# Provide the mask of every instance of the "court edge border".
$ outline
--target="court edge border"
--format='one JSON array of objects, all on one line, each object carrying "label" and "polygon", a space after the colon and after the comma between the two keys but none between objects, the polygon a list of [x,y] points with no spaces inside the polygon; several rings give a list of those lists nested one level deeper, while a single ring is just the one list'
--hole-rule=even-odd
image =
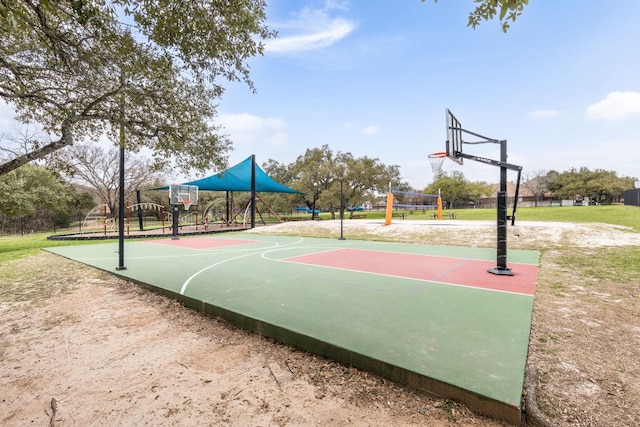
[{"label": "court edge border", "polygon": [[497,401],[477,394],[373,358],[320,340],[307,335],[302,334],[238,313],[171,291],[135,281],[141,286],[162,295],[176,300],[186,307],[204,314],[213,318],[221,318],[242,329],[271,338],[281,343],[354,367],[377,374],[396,382],[438,397],[451,399],[464,403],[477,413],[510,422],[519,426],[522,420],[522,412],[520,407]]},{"label": "court edge border", "polygon": [[[145,289],[177,301],[188,308],[206,315],[210,317],[223,319],[240,328],[275,340],[283,344],[379,375],[398,383],[437,397],[455,400],[464,404],[477,413],[483,415],[506,421],[519,426],[523,419],[523,414],[520,401],[517,405],[498,401],[423,375],[320,340],[307,335],[302,334],[238,313],[216,306],[212,304],[137,280],[119,274],[115,272],[87,265],[133,283]],[[54,252],[49,252],[55,255],[65,257]],[[67,258],[73,261],[80,262],[71,258]]]}]

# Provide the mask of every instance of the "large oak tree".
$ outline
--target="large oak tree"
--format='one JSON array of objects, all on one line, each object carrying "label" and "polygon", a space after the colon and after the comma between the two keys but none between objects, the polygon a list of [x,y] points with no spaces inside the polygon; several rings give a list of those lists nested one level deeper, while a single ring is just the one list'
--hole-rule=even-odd
[{"label": "large oak tree", "polygon": [[263,41],[275,35],[266,27],[265,0],[242,0],[226,1],[210,0],[177,2],[168,0],[1,0],[0,5],[0,98],[13,107],[20,121],[40,124],[51,137],[46,141],[34,141],[27,152],[12,158],[0,165],[0,176],[30,161],[41,158],[76,141],[91,140],[107,135],[116,142],[121,123],[127,136],[126,147],[131,150],[147,147],[157,162],[174,161],[177,166],[186,170],[202,170],[225,167],[230,142],[211,121],[215,114],[215,101],[223,92],[222,80],[244,81],[253,91],[247,59],[263,52]]},{"label": "large oak tree", "polygon": [[[406,189],[410,186],[402,181],[398,165],[385,165],[378,159],[365,156],[356,158],[349,152],[333,152],[327,144],[321,147],[308,149],[292,163],[288,165],[283,165],[273,160],[269,160],[264,166],[264,170],[276,179],[304,193],[303,195],[287,196],[291,209],[300,203],[312,209],[315,198],[316,203],[315,207],[335,214],[340,208],[342,194],[345,208],[360,204],[364,201],[373,200],[377,194],[383,194],[389,191],[389,187]],[[342,181],[342,193],[340,190]]]}]

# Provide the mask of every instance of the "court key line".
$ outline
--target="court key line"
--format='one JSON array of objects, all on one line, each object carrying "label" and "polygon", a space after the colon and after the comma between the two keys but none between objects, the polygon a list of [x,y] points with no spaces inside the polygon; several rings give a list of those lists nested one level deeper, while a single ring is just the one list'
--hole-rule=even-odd
[{"label": "court key line", "polygon": [[[407,295],[412,295],[428,286],[431,283],[494,292],[533,297],[532,293],[474,285],[475,284],[468,284],[449,282],[438,280],[457,268],[471,261],[487,261],[485,260],[472,260],[461,258],[449,257],[459,261],[432,277],[414,277],[397,274],[372,271],[348,267],[342,267],[325,264],[301,261],[288,258],[281,259],[265,258],[275,261],[297,263],[321,268],[347,271],[362,274],[396,278],[419,282],[422,284],[404,293]],[[306,256],[323,254],[331,251],[319,251],[315,253],[303,255]],[[533,264],[521,263],[511,263],[526,266],[530,266]],[[274,252],[280,249],[274,249],[267,252]],[[431,257],[431,255],[417,255],[422,256]],[[339,251],[343,249],[336,249]],[[382,253],[385,251],[378,251]]]},{"label": "court key line", "polygon": [[[280,246],[279,242],[274,244],[277,246],[270,248],[262,248],[254,249],[253,252],[244,254],[239,256],[226,259],[216,263],[210,265],[198,271],[188,278],[183,284],[179,292],[183,296],[190,282],[196,277],[202,273],[207,270],[225,263],[246,257],[252,256],[264,253],[264,251],[275,250],[275,248]],[[301,243],[304,239],[299,237],[299,240],[282,246],[282,247],[294,245]]]}]

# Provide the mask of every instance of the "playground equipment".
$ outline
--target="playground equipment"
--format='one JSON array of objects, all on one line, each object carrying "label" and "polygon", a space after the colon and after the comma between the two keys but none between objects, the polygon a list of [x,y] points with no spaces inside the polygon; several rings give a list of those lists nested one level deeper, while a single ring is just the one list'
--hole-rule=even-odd
[{"label": "playground equipment", "polygon": [[[105,235],[109,232],[114,232],[119,231],[118,226],[119,222],[117,218],[111,216],[111,210],[107,204],[101,204],[91,209],[80,223],[80,233],[88,232],[92,233],[102,231]],[[166,212],[164,204],[146,202],[144,203],[137,203],[133,205],[125,204],[125,216],[124,227],[128,236],[130,232],[130,223],[131,215],[135,212],[141,213],[144,211],[149,212],[151,211],[156,213],[156,217],[161,221],[163,234],[165,226],[165,219],[172,217]],[[140,223],[139,231],[143,231],[142,221]]]},{"label": "playground equipment", "polygon": [[[255,214],[257,213],[263,225],[266,223],[262,213],[258,207],[257,202],[261,202],[266,209],[280,222],[282,222],[282,220],[270,207],[261,197],[257,192],[253,197],[247,200],[235,214],[231,217],[231,222],[237,221],[238,216],[243,217],[241,222],[245,228],[249,223],[253,228],[255,225]],[[255,205],[255,209],[251,209],[253,205]]]},{"label": "playground equipment", "polygon": [[83,232],[86,230],[103,230],[106,234],[107,226],[107,220],[111,211],[107,204],[101,204],[91,209],[87,214],[84,219],[81,223],[80,227],[80,231]]},{"label": "playground equipment", "polygon": [[[515,225],[516,212],[522,167],[507,162],[507,141],[489,138],[464,129],[450,110],[446,108],[446,157],[462,166],[464,158],[500,168],[500,184],[497,196],[497,266],[487,271],[493,274],[510,276],[514,273],[507,266],[507,220],[511,220],[511,226]],[[491,143],[500,144],[500,161],[463,153],[463,144],[484,144]],[[507,170],[517,171],[517,179],[513,207],[511,216],[507,215]],[[482,139],[474,142],[464,141],[463,134],[467,134]]]}]

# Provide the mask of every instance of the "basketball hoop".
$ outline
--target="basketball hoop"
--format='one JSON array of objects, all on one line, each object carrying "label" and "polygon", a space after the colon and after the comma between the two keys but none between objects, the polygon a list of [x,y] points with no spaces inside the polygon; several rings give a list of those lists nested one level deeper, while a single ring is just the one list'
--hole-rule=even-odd
[{"label": "basketball hoop", "polygon": [[193,202],[191,201],[193,200],[182,200],[182,204],[183,204],[185,210],[189,210],[189,209]]},{"label": "basketball hoop", "polygon": [[445,152],[438,152],[428,155],[428,158],[430,163],[432,167],[433,174],[436,175],[441,173],[442,171],[442,166],[447,157]]}]

